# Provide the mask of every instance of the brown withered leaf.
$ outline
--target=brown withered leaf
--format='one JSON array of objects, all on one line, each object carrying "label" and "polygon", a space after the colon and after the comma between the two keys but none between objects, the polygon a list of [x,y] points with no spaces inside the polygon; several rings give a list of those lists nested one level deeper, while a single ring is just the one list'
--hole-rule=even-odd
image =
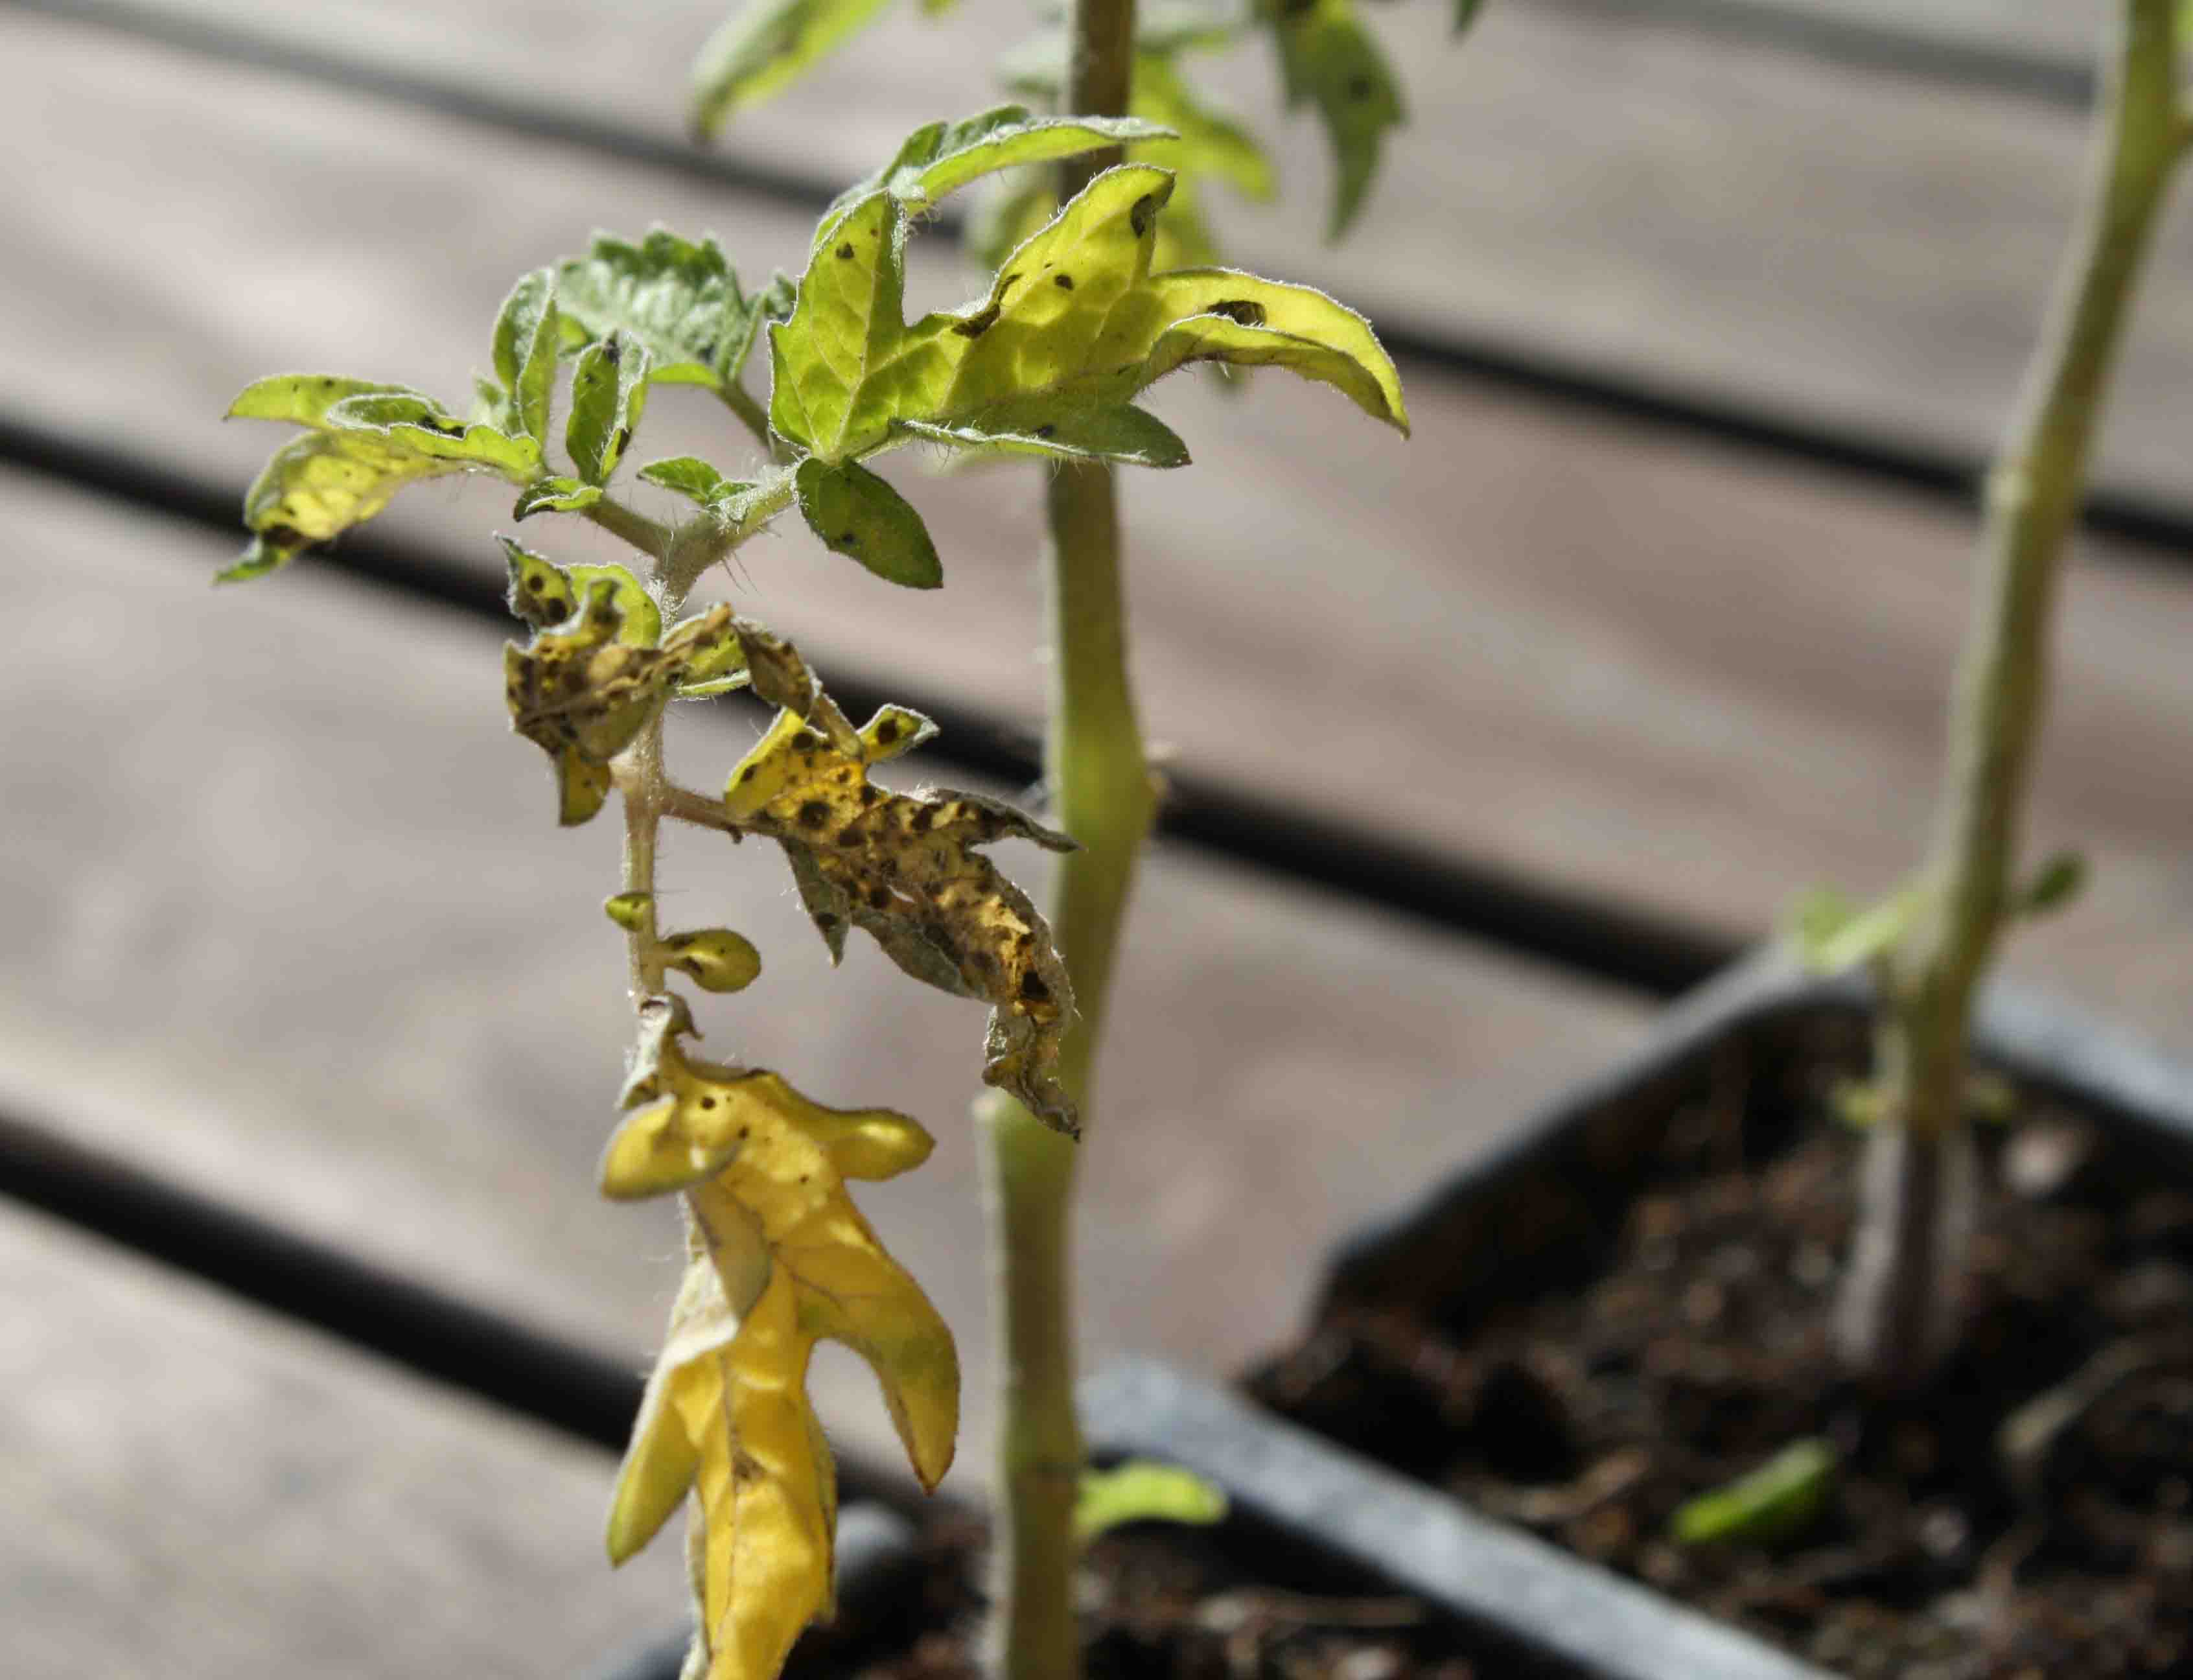
[{"label": "brown withered leaf", "polygon": [[934,733],[928,720],[900,708],[884,708],[845,749],[787,709],[730,775],[724,805],[736,821],[778,840],[787,851],[806,906],[836,959],[849,922],[866,929],[902,971],[930,985],[991,1003],[984,1081],[1009,1091],[1055,1128],[1078,1136],[1074,1106],[1053,1075],[1060,1040],[1073,1016],[1072,988],[1045,922],[1027,896],[975,848],[1005,838],[1025,838],[1053,851],[1071,851],[1074,842],[1004,804],[979,795],[945,793],[923,796],[890,792],[868,781],[868,768]]}]

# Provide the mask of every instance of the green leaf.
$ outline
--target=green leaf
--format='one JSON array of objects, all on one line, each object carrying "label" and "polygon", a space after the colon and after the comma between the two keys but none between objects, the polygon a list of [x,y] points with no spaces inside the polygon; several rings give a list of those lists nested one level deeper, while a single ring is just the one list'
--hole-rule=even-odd
[{"label": "green leaf", "polygon": [[1139,1521],[1154,1521],[1206,1527],[1224,1521],[1229,1504],[1223,1490],[1185,1469],[1148,1460],[1131,1459],[1108,1471],[1085,1471],[1079,1478],[1074,1517],[1076,1538],[1085,1543],[1117,1527]]},{"label": "green leaf", "polygon": [[2014,913],[2025,916],[2039,916],[2068,905],[2083,891],[2089,871],[2086,858],[2076,851],[2064,851],[2051,856],[2017,897]]},{"label": "green leaf", "polygon": [[795,477],[799,505],[810,526],[832,551],[853,559],[879,577],[907,587],[931,589],[942,583],[942,564],[920,516],[887,482],[854,462],[827,463],[810,456],[800,462]]},{"label": "green leaf", "polygon": [[694,244],[658,226],[637,245],[604,232],[595,235],[587,255],[561,263],[559,297],[566,340],[580,345],[620,333],[645,347],[652,359],[648,376],[652,382],[699,384],[723,390],[736,385],[762,324],[790,314],[793,283],[780,272],[762,292],[748,297],[741,292],[736,272],[712,236]]},{"label": "green leaf", "polygon": [[651,463],[639,469],[638,476],[644,481],[683,494],[703,507],[722,506],[744,496],[756,488],[750,482],[727,480],[713,466],[696,457],[681,456]]},{"label": "green leaf", "polygon": [[1808,1438],[1791,1443],[1763,1465],[1722,1487],[1686,1502],[1670,1517],[1670,1532],[1680,1543],[1693,1545],[1717,1542],[1765,1543],[1790,1539],[1813,1523],[1823,1512],[1839,1462],[1833,1446],[1822,1439]]},{"label": "green leaf", "polygon": [[868,24],[882,9],[886,0],[750,0],[713,32],[701,49],[693,72],[691,122],[699,138],[712,140],[735,111],[765,99],[794,80],[845,40]]},{"label": "green leaf", "polygon": [[645,347],[619,330],[587,348],[580,357],[572,383],[572,410],[565,434],[566,448],[585,481],[596,485],[604,484],[616,469],[644,409],[650,357]]},{"label": "green leaf", "polygon": [[1359,16],[1351,0],[1268,0],[1289,105],[1314,104],[1323,119],[1337,173],[1327,238],[1337,240],[1359,213],[1380,159],[1386,131],[1406,121],[1399,86],[1383,53]]},{"label": "green leaf", "polygon": [[982,176],[1012,167],[1052,162],[1116,146],[1173,137],[1169,130],[1137,118],[1039,117],[1021,105],[1004,105],[955,123],[934,122],[913,131],[889,164],[840,194],[825,213],[812,244],[818,249],[830,238],[836,224],[852,206],[877,193],[887,193],[915,215],[926,211],[950,193]]},{"label": "green leaf", "polygon": [[553,389],[561,338],[553,269],[542,268],[521,278],[500,312],[493,335],[493,355],[497,377],[507,390],[511,415],[524,433],[544,444],[548,435]]},{"label": "green leaf", "polygon": [[523,489],[513,507],[512,519],[521,521],[539,512],[577,512],[601,500],[603,492],[598,486],[591,485],[567,475],[546,475],[533,481]]},{"label": "green leaf", "polygon": [[[1069,459],[1092,459],[1159,468],[1187,466],[1190,459],[1186,444],[1157,417],[1131,405],[1058,411],[1056,420],[1016,416],[1008,404],[989,410],[981,421],[945,425],[920,421],[902,421],[897,425],[908,434],[958,448]],[[1052,412],[1056,404],[1038,405],[1034,412]]]},{"label": "green leaf", "polygon": [[810,262],[793,318],[773,332],[772,427],[823,461],[841,461],[881,447],[901,421],[988,430],[991,414],[1009,415],[1015,427],[1062,422],[1076,411],[1117,409],[1162,376],[1193,361],[1280,365],[1338,388],[1372,416],[1408,429],[1397,373],[1365,320],[1320,292],[1216,268],[1148,272],[1158,216],[1173,190],[1173,175],[1147,165],[1126,165],[1099,175],[1053,221],[1010,255],[983,302],[907,325],[902,321],[904,211],[885,195],[857,204]]},{"label": "green leaf", "polygon": [[259,381],[241,394],[230,412],[236,416],[290,419],[316,428],[278,450],[245,495],[244,522],[255,537],[243,559],[218,576],[223,582],[255,577],[276,570],[307,548],[329,540],[381,511],[404,485],[457,472],[492,472],[523,483],[540,470],[539,445],[530,438],[513,437],[490,425],[460,421],[424,396],[404,387],[309,376],[291,376]]}]

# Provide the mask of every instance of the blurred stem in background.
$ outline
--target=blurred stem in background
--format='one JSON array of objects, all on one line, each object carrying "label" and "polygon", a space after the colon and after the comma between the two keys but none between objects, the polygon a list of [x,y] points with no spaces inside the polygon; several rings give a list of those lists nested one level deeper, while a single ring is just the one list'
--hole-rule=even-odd
[{"label": "blurred stem in background", "polygon": [[[1005,1680],[1070,1680],[1080,1671],[1073,1595],[1077,1550],[1073,1514],[1084,1454],[1075,1408],[1069,1213],[1077,1145],[1002,1095],[982,1103],[1000,1440],[996,1494],[994,1666]],[[1155,802],[1126,668],[1127,639],[1114,473],[1102,464],[1061,465],[1049,484],[1049,629],[1055,660],[1045,758],[1056,821],[1080,846],[1062,860],[1049,915],[1072,981],[1079,1016],[1065,1038],[1058,1074],[1091,1129],[1091,1079],[1119,933]],[[1134,0],[1075,0],[1069,19],[1062,111],[1084,117],[1126,114],[1132,62]],[[1121,160],[1115,150],[1063,165],[1059,201],[1065,204],[1093,176]]]},{"label": "blurred stem in background", "polygon": [[2091,185],[2010,435],[1987,487],[1978,592],[1958,670],[1927,910],[1907,945],[1887,964],[1875,1068],[1882,1101],[1868,1149],[1860,1222],[1839,1309],[1838,1335],[1847,1363],[1878,1387],[1904,1388],[1927,1379],[1954,1351],[1962,1330],[1976,1176],[1967,1109],[1967,1044],[1973,996],[2013,903],[2011,885],[2033,748],[2047,686],[2047,634],[2066,541],[2079,512],[2093,431],[2146,251],[2176,163],[2188,147],[2188,120],[2180,105],[2177,0],[2125,0],[2104,59]]}]

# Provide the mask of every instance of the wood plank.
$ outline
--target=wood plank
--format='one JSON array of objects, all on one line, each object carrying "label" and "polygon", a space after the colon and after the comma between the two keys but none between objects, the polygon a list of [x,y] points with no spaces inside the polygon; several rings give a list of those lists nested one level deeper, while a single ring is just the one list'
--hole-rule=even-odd
[{"label": "wood plank", "polygon": [[95,1672],[112,1680],[226,1680],[239,1675],[337,1673],[371,1680],[461,1674],[485,1679],[586,1670],[673,1624],[683,1602],[679,1547],[667,1542],[614,1574],[602,1559],[599,1534],[614,1465],[604,1457],[463,1401],[20,1210],[0,1204],[0,1497],[10,1519],[0,1536],[0,1614],[11,1676],[41,1680]]},{"label": "wood plank", "polygon": [[[6,715],[49,721],[0,736],[10,817],[0,836],[0,1109],[39,1117],[243,1207],[642,1364],[674,1286],[680,1244],[670,1208],[610,1207],[592,1190],[627,1035],[618,936],[595,908],[617,880],[615,823],[558,833],[543,760],[506,728],[496,642],[478,628],[301,568],[272,588],[209,589],[221,545],[32,479],[6,479],[12,532],[38,563],[14,579],[16,609],[39,628],[0,674]],[[1161,853],[1144,872],[1108,1062],[1102,1131],[1088,1152],[1081,1243],[1090,1357],[1148,1349],[1223,1373],[1283,1333],[1299,1308],[1318,1247],[1510,1124],[1529,1100],[1632,1040],[1639,1006],[1334,903],[1230,876],[1202,860]],[[971,1373],[986,1369],[985,1278],[968,1098],[976,1087],[982,1011],[909,984],[862,940],[833,974],[774,856],[681,833],[668,851],[666,903],[689,925],[727,919],[757,941],[770,967],[753,992],[700,1009],[710,1053],[783,1069],[826,1103],[890,1102],[923,1118],[939,1138],[936,1158],[915,1175],[862,1190],[862,1204],[955,1327]],[[823,1362],[817,1393],[839,1436],[879,1465],[896,1457],[872,1382],[848,1356]],[[719,777],[755,736],[759,712],[739,701],[682,720],[673,762],[695,784]],[[978,1485],[988,1464],[988,1398],[973,1387],[958,1483]],[[1034,849],[1014,846],[1002,862],[1034,880]]]},{"label": "wood plank", "polygon": [[[1375,24],[1405,72],[1414,125],[1394,140],[1377,198],[1344,247],[1320,244],[1328,163],[1314,123],[1280,118],[1269,54],[1252,45],[1212,66],[1211,84],[1272,140],[1298,214],[1216,199],[1229,249],[1245,267],[1317,282],[1389,322],[1457,333],[1679,390],[1697,389],[1782,415],[1912,436],[1973,454],[1992,448],[2031,345],[2072,210],[2085,146],[2083,116],[2014,91],[1881,74],[1704,27],[1681,4],[1493,6],[1462,51],[1450,49],[1440,5],[1379,8]],[[267,0],[156,0],[172,14],[201,13],[383,65],[478,83],[676,137],[687,65],[719,9],[655,10],[493,0],[453,14],[426,0],[315,8],[309,20]],[[1028,30],[1021,7],[976,0],[936,23],[899,7],[816,75],[738,123],[727,144],[741,158],[831,181],[864,175],[916,123],[991,102],[990,52]],[[2102,453],[2106,480],[2159,496],[2184,496],[2182,435],[2193,404],[2193,213],[2181,206],[2165,229]],[[1930,36],[2092,57],[2099,7],[1973,1],[1951,9],[1847,0],[1837,14]]]},{"label": "wood plank", "polygon": [[[1268,379],[1242,404],[1175,381],[1159,403],[1200,453],[1195,468],[1131,481],[1140,678],[1152,731],[1200,771],[1247,779],[1321,808],[1352,810],[1452,850],[1750,933],[1815,880],[1882,888],[1916,855],[1932,793],[1941,700],[1962,616],[1969,535],[1961,519],[1420,376],[1411,381],[1417,439],[1399,449],[1320,393]],[[723,226],[764,261],[803,249],[803,224],[771,205],[673,186],[637,203],[626,172],[373,105],[70,28],[23,23],[0,66],[0,93],[39,117],[0,196],[21,256],[0,283],[17,335],[0,398],[241,483],[267,446],[266,431],[208,422],[246,379],[281,365],[352,369],[446,388],[482,358],[485,324],[512,275],[569,248],[587,225]],[[2015,947],[2012,968],[2180,1045],[2193,1045],[2193,973],[2184,962],[2193,767],[2179,738],[2193,699],[2193,597],[2170,575],[2094,564],[2070,580],[2057,709],[2036,788],[2036,846],[2082,843],[2102,866],[2091,903]],[[738,596],[820,654],[1028,718],[1039,708],[1036,589],[1028,564],[1039,503],[1033,478],[1014,473],[908,485],[936,526],[955,587],[927,598],[892,595],[794,533],[742,556]],[[400,502],[389,523],[444,542],[504,519],[496,492],[438,487]],[[697,405],[669,393],[650,411],[654,447],[744,459]],[[570,559],[591,552],[584,527],[539,537]],[[949,301],[952,281],[933,266],[916,277],[925,301]]]}]

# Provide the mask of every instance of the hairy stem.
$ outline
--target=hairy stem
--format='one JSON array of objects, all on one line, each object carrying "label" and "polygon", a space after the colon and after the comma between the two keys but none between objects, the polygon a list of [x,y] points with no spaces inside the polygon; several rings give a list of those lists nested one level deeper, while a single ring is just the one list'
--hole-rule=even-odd
[{"label": "hairy stem", "polygon": [[2067,538],[2079,509],[2095,423],[2150,238],[2185,134],[2178,97],[2173,0],[2123,0],[2121,26],[2106,62],[2092,185],[2007,446],[1988,485],[1979,589],[1958,671],[1932,871],[1939,897],[1897,965],[1879,1039],[1883,1119],[1869,1144],[1864,1206],[1836,1327],[1847,1362],[1879,1385],[1904,1386],[1925,1379],[1954,1349],[1961,1329],[1973,1177],[1965,1109],[1966,1047],[1973,995],[2005,922],[2031,755],[2047,686],[2047,634]]},{"label": "hairy stem", "polygon": [[621,892],[645,895],[642,909],[627,937],[631,999],[635,1008],[662,989],[667,969],[658,937],[654,901],[658,838],[664,802],[662,743],[663,716],[659,711],[615,767],[625,817]]},{"label": "hairy stem", "polygon": [[660,563],[670,552],[674,535],[673,529],[606,495],[584,509],[585,517]]},{"label": "hairy stem", "polygon": [[[1008,1098],[982,1104],[1000,1439],[997,1484],[995,1670],[1007,1680],[1072,1680],[1080,1669],[1072,1595],[1077,1551],[1072,1520],[1083,1451],[1075,1405],[1069,1216],[1076,1147]],[[1117,514],[1112,473],[1102,466],[1073,464],[1058,468],[1049,490],[1051,634],[1056,658],[1045,761],[1058,823],[1081,846],[1061,862],[1050,918],[1073,983],[1079,1014],[1062,1046],[1059,1076],[1089,1123],[1091,1078],[1119,933],[1154,800],[1129,680]],[[1075,115],[1123,115],[1126,110],[1132,59],[1134,0],[1074,0],[1064,110]],[[1063,165],[1061,203],[1119,158],[1115,150]]]}]

